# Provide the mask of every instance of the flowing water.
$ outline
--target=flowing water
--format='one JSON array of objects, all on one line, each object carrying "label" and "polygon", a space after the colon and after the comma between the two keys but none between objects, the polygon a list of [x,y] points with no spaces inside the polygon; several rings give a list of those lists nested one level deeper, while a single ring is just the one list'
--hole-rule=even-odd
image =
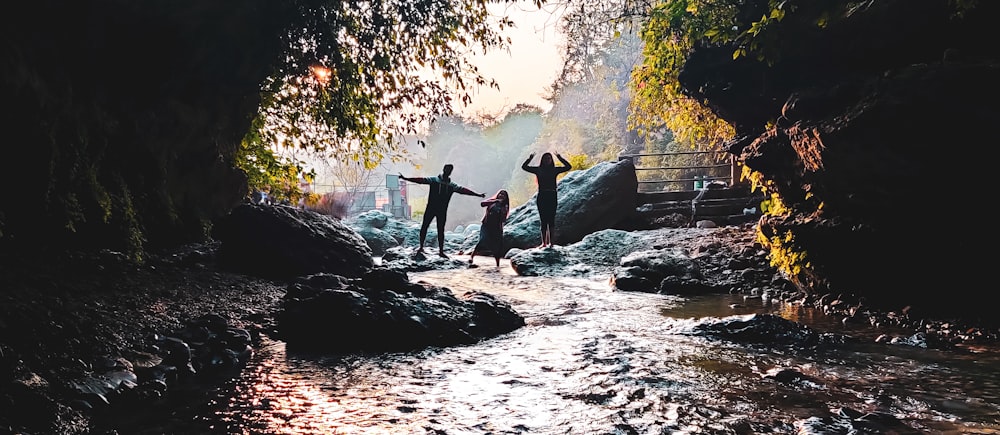
[{"label": "flowing water", "polygon": [[[379,355],[327,356],[286,352],[283,342],[267,341],[238,379],[225,387],[211,407],[186,423],[190,430],[215,433],[530,434],[767,433],[1000,433],[1000,352],[995,348],[933,350],[914,346],[876,344],[877,334],[906,332],[874,330],[865,325],[848,326],[817,311],[755,297],[720,295],[689,298],[613,291],[605,279],[518,277],[506,262],[496,269],[491,258],[483,258],[479,268],[411,273],[410,279],[447,287],[458,293],[472,289],[489,292],[507,301],[525,317],[527,325],[511,333],[468,346]],[[821,331],[847,334],[860,340],[839,345],[800,349],[734,343],[690,333],[698,321],[755,313],[774,313]],[[332,334],[356,334],[364,331],[328,331]],[[775,369],[794,375],[783,379]]]}]

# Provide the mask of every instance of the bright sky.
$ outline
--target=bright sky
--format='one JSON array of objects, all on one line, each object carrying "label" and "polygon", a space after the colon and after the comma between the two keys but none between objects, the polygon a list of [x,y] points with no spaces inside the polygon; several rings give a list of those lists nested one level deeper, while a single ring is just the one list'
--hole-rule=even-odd
[{"label": "bright sky", "polygon": [[508,51],[495,51],[474,57],[473,61],[487,79],[494,79],[500,87],[499,91],[486,86],[471,92],[473,100],[469,106],[458,109],[465,116],[473,116],[479,113],[498,115],[521,103],[536,105],[544,110],[549,110],[552,105],[543,98],[546,88],[552,84],[562,65],[562,47],[564,43],[564,36],[557,31],[558,17],[550,5],[539,10],[528,2],[520,1],[515,4],[489,4],[490,12],[496,16],[508,15],[517,27],[505,29],[504,34],[512,39]]}]

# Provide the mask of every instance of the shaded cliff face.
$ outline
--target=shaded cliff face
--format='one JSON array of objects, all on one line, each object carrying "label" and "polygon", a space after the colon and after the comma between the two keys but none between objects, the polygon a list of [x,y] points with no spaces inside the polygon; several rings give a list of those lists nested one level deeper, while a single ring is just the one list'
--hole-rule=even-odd
[{"label": "shaded cliff face", "polygon": [[20,244],[107,248],[132,251],[145,247],[172,245],[205,237],[209,220],[226,212],[245,195],[245,176],[233,167],[233,156],[256,111],[260,85],[278,60],[288,11],[277,1],[145,1],[141,2],[41,0],[15,3],[6,7],[0,32],[0,97],[8,109],[0,124],[4,137],[4,158],[0,160],[0,177],[5,193],[0,209],[0,245]]},{"label": "shaded cliff face", "polygon": [[983,2],[970,13],[957,18],[948,1],[881,1],[821,31],[801,22],[800,38],[783,41],[783,56],[773,66],[749,61],[732,62],[731,46],[695,51],[681,77],[686,90],[707,100],[716,112],[737,126],[739,139],[729,149],[747,166],[761,175],[790,211],[779,216],[765,216],[761,221],[761,235],[769,239],[773,256],[787,265],[800,286],[813,292],[854,294],[870,304],[895,310],[907,305],[941,315],[985,315],[988,309],[962,297],[979,295],[986,280],[983,254],[988,233],[985,211],[991,195],[983,190],[992,171],[987,157],[1000,114],[994,103],[1000,95],[1000,63],[992,25],[1000,11],[995,2]]}]

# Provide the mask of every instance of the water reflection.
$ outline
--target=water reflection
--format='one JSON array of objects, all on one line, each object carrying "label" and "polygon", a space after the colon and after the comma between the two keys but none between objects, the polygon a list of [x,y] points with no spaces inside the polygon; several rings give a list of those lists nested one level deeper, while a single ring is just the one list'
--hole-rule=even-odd
[{"label": "water reflection", "polygon": [[[289,352],[280,341],[267,344],[213,412],[203,417],[218,433],[446,433],[450,434],[517,433],[838,433],[852,413],[881,413],[917,432],[987,433],[1000,430],[1000,362],[992,349],[976,354],[876,344],[869,336],[854,344],[819,350],[755,347],[675,333],[697,319],[768,312],[829,332],[851,332],[854,327],[814,310],[754,297],[731,295],[685,298],[611,291],[604,280],[519,277],[502,268],[423,272],[410,277],[456,290],[485,290],[509,300],[527,319],[527,327],[475,345],[386,355],[333,357]],[[789,370],[802,376],[795,382],[776,382],[774,370]]]}]

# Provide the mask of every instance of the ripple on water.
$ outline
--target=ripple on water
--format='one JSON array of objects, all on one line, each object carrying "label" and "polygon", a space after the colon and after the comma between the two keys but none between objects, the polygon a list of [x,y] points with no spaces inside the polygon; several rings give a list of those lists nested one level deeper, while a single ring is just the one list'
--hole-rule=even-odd
[{"label": "ripple on water", "polygon": [[[859,412],[884,412],[926,432],[959,428],[997,430],[1000,384],[996,354],[962,355],[874,344],[872,340],[819,350],[751,346],[676,333],[682,325],[705,318],[768,312],[823,330],[847,332],[839,321],[805,309],[731,294],[688,298],[611,291],[605,279],[520,277],[508,269],[481,268],[411,274],[411,278],[455,290],[484,290],[508,301],[526,318],[526,327],[474,345],[371,356],[329,356],[289,353],[281,342],[268,342],[217,407],[201,420],[226,433],[475,433],[668,433],[763,432],[784,433],[857,424],[842,408]],[[810,382],[786,382],[768,374],[777,370],[795,371]]]}]

